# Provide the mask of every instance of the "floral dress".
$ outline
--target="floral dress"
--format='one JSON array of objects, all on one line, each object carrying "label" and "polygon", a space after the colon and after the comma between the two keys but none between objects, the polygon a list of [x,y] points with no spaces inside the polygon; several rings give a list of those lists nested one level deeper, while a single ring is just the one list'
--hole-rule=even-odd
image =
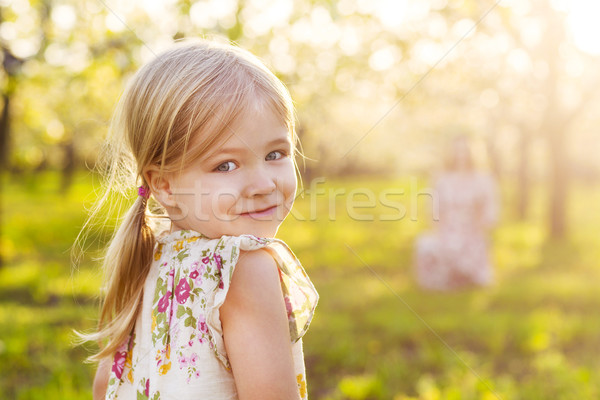
[{"label": "floral dress", "polygon": [[225,348],[219,310],[225,300],[241,250],[269,249],[278,266],[282,290],[288,315],[294,364],[300,398],[307,399],[307,393],[302,344],[302,337],[309,327],[319,296],[298,260],[285,243],[278,239],[260,238],[251,235],[225,236],[218,239],[210,239],[194,231],[183,230],[164,234],[158,238],[154,253],[154,259],[144,285],[142,307],[131,336],[114,355],[106,396],[106,400],[121,399],[209,399],[214,400],[237,399],[236,387]]},{"label": "floral dress", "polygon": [[438,178],[435,186],[439,209],[439,218],[435,231],[421,235],[416,242],[416,259],[417,279],[420,285],[426,289],[441,290],[455,289],[469,285],[490,285],[493,280],[493,269],[489,258],[487,234],[498,218],[498,205],[496,184],[491,176],[480,172],[461,173],[457,172],[446,172]]}]

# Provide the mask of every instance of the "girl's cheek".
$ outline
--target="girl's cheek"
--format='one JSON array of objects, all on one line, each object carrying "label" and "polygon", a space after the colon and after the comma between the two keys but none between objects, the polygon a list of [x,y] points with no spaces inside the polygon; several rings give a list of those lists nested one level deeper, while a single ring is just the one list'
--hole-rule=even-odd
[{"label": "girl's cheek", "polygon": [[232,186],[228,188],[224,188],[224,190],[219,191],[213,200],[216,204],[215,203],[215,208],[223,212],[230,210],[236,205],[240,196],[239,192]]},{"label": "girl's cheek", "polygon": [[292,196],[296,193],[298,185],[297,177],[295,171],[292,166],[292,168],[289,172],[289,174],[287,182],[288,182],[287,187],[287,191],[292,192]]}]

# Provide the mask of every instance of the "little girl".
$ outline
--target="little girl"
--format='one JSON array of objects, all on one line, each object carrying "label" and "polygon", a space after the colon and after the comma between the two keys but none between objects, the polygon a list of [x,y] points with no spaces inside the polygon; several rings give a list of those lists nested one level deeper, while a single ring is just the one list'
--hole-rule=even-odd
[{"label": "little girl", "polygon": [[[138,196],[113,237],[105,257],[106,284],[98,331],[81,337],[101,343],[100,351],[90,359],[100,361],[94,385],[94,399],[277,399],[307,399],[307,392],[301,339],[309,327],[319,295],[295,256],[284,242],[273,238],[292,206],[296,191],[295,140],[293,103],[284,85],[255,57],[239,48],[204,41],[179,45],[157,57],[135,74],[120,100],[113,118],[107,193],[99,203],[97,211],[112,192],[132,190],[122,183],[128,174],[138,182]],[[156,208],[162,211],[168,226],[162,234]]]}]

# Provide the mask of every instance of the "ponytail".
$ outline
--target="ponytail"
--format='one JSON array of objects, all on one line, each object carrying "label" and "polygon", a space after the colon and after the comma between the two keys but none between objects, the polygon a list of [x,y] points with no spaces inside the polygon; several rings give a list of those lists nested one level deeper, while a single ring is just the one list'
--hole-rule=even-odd
[{"label": "ponytail", "polygon": [[139,195],[125,215],[118,229],[114,234],[108,247],[103,263],[103,269],[105,274],[104,297],[97,331],[90,334],[77,333],[82,341],[94,341],[99,343],[100,351],[87,359],[91,361],[98,361],[113,354],[124,342],[132,332],[139,312],[142,300],[144,283],[151,264],[155,240],[154,234],[146,219],[147,198]]}]

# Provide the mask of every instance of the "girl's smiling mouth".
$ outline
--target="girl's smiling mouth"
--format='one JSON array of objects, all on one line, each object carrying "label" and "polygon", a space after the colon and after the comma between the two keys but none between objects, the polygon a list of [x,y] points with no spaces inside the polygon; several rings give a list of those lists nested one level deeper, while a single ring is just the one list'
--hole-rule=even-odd
[{"label": "girl's smiling mouth", "polygon": [[270,215],[274,213],[277,209],[278,207],[279,206],[275,205],[273,206],[254,211],[245,212],[240,214],[242,216],[256,217],[260,217]]}]

